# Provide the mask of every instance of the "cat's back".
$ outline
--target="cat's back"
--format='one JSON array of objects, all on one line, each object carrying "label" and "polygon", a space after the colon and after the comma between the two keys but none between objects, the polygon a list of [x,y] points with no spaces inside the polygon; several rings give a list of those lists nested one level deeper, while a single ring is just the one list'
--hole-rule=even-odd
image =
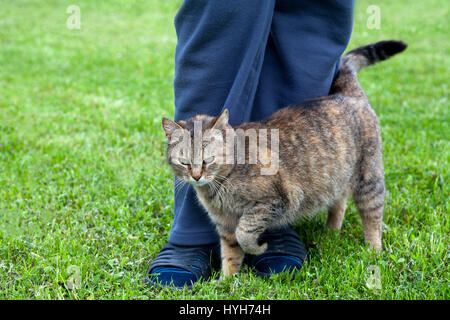
[{"label": "cat's back", "polygon": [[[317,122],[322,122],[336,125],[342,120],[347,124],[349,120],[356,120],[355,117],[361,117],[369,112],[370,115],[375,116],[366,98],[347,96],[340,94],[334,94],[329,96],[306,100],[298,104],[288,106],[278,111],[262,122],[269,127],[277,127],[282,128],[294,124],[309,124],[309,128]],[[375,120],[375,118],[369,120]]]},{"label": "cat's back", "polygon": [[371,122],[378,123],[378,118],[370,106],[368,100],[364,97],[355,97],[337,94],[306,100],[298,104],[290,105],[279,110],[264,120],[256,122],[249,122],[243,123],[236,127],[244,130],[253,129],[279,129],[280,131],[287,130],[294,128],[298,131],[325,131],[325,128],[332,129],[333,126],[346,126],[354,124],[364,124],[360,122]]},{"label": "cat's back", "polygon": [[328,96],[307,100],[295,105],[288,106],[279,110],[263,121],[243,123],[235,128],[246,130],[253,129],[257,131],[261,129],[267,129],[269,145],[271,138],[271,132],[276,129],[279,142],[280,157],[285,158],[293,157],[303,153],[308,154],[315,159],[324,157],[329,159],[350,153],[359,153],[363,145],[369,141],[380,140],[379,120],[365,96],[356,97],[339,94],[334,94]]}]

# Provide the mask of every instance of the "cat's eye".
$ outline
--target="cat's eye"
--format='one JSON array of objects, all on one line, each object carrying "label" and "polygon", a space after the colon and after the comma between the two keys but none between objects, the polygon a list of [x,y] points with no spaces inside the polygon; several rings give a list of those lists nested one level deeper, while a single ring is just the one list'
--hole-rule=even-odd
[{"label": "cat's eye", "polygon": [[206,164],[212,163],[214,160],[214,156],[210,156],[212,157],[209,157],[203,160],[203,163]]},{"label": "cat's eye", "polygon": [[187,159],[183,158],[179,158],[179,162],[183,165],[190,165],[190,161]]}]

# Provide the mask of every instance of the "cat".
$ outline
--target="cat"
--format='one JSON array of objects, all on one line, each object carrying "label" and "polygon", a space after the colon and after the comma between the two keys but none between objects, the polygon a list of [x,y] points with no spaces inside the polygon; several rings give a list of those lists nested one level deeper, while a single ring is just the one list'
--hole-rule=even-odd
[{"label": "cat", "polygon": [[[224,110],[219,116],[198,115],[189,119],[177,122],[164,118],[161,122],[167,138],[167,159],[178,180],[192,185],[199,199],[215,225],[220,237],[223,277],[239,272],[245,253],[256,255],[262,254],[267,248],[267,243],[259,243],[258,238],[265,230],[290,224],[301,218],[324,209],[328,210],[325,225],[333,229],[341,229],[347,198],[352,195],[363,224],[365,242],[377,251],[382,249],[382,225],[385,189],[381,134],[378,119],[357,79],[358,71],[379,61],[385,60],[406,49],[407,45],[400,41],[391,40],[378,42],[352,50],[341,58],[340,71],[332,84],[329,96],[308,100],[296,105],[287,106],[262,121],[245,123],[232,127],[228,122],[228,110]],[[255,133],[265,133],[257,137],[258,159],[252,158],[251,139]],[[245,148],[237,152],[237,131],[244,132]],[[275,163],[273,173],[262,174],[262,170],[271,167]]]}]

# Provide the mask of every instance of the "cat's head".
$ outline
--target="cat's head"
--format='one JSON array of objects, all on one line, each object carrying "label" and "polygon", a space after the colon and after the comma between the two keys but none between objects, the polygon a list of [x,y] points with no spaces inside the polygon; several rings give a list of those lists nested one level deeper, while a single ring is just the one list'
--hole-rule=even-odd
[{"label": "cat's head", "polygon": [[232,128],[228,123],[228,111],[226,108],[218,117],[212,117],[204,115],[198,115],[189,119],[176,122],[163,117],[162,122],[162,126],[165,132],[167,139],[167,159],[176,176],[181,180],[197,187],[211,183],[216,179],[225,176],[232,168],[232,164],[227,157],[227,151],[230,147],[226,142],[226,136],[233,132]]}]

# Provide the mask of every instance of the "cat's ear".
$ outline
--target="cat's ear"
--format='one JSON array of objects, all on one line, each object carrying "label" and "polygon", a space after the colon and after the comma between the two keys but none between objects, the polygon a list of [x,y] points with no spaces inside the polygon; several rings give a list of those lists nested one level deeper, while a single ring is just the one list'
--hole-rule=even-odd
[{"label": "cat's ear", "polygon": [[183,129],[183,127],[177,123],[171,120],[166,118],[162,118],[162,126],[164,130],[168,141],[170,142],[172,136],[175,131],[179,129]]},{"label": "cat's ear", "polygon": [[212,127],[213,129],[217,129],[222,130],[227,128],[228,127],[229,115],[228,109],[224,109],[220,115],[214,120],[214,123]]}]

